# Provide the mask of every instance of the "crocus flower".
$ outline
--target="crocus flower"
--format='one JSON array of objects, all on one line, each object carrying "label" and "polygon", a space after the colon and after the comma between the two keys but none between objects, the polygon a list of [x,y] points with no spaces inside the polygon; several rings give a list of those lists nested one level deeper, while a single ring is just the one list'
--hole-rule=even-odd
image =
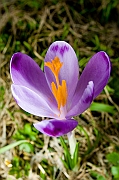
[{"label": "crocus flower", "polygon": [[44,69],[44,73],[32,58],[25,54],[18,52],[13,55],[11,59],[10,72],[13,83],[11,87],[13,95],[18,105],[24,110],[32,114],[43,117],[47,117],[49,118],[34,124],[34,127],[41,132],[50,136],[56,137],[61,136],[70,132],[78,125],[77,121],[73,119],[73,116],[76,116],[84,112],[90,105],[93,100],[103,89],[107,83],[110,75],[110,61],[108,56],[105,52],[101,51],[95,54],[90,60],[86,66],[79,79],[79,70],[78,61],[75,53],[72,47],[67,43],[63,41],[57,41],[52,43],[47,52],[45,58]]}]

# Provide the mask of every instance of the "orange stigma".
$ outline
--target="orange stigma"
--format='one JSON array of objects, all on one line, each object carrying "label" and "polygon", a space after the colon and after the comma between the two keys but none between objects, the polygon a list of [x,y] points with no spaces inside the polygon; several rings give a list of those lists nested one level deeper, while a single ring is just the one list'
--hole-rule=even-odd
[{"label": "orange stigma", "polygon": [[59,110],[61,106],[65,106],[67,101],[67,96],[68,96],[67,92],[67,88],[66,81],[64,80],[62,80],[62,84],[60,86],[59,77],[59,73],[61,68],[63,64],[64,63],[60,62],[60,60],[57,56],[50,62],[45,62],[45,66],[49,67],[53,74],[55,78],[56,82],[56,85],[53,81],[51,84],[51,86],[52,92],[57,102],[58,108]]}]

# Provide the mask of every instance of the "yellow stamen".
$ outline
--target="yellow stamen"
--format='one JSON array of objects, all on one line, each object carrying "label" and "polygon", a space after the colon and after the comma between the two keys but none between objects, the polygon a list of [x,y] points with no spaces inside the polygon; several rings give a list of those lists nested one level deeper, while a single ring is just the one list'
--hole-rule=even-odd
[{"label": "yellow stamen", "polygon": [[67,88],[66,81],[64,80],[62,80],[62,84],[60,86],[59,77],[59,72],[63,64],[58,57],[55,57],[54,60],[53,60],[50,62],[45,62],[45,66],[49,67],[52,72],[54,75],[56,81],[56,85],[55,82],[52,82],[51,85],[52,92],[56,100],[58,107],[59,110],[61,106],[65,106],[67,101],[67,95],[68,97]]},{"label": "yellow stamen", "polygon": [[62,80],[62,87],[61,85],[62,89],[62,105],[63,107],[66,103],[68,94],[67,91],[66,81],[64,80]]},{"label": "yellow stamen", "polygon": [[54,74],[56,80],[57,88],[59,85],[59,77],[58,79],[59,72],[63,64],[64,63],[60,62],[60,60],[57,56],[54,58],[55,59],[50,62],[45,62],[45,66],[49,67],[53,74]]},{"label": "yellow stamen", "polygon": [[62,80],[62,85],[59,85],[57,89],[56,86],[54,82],[51,83],[52,92],[56,100],[58,105],[58,109],[60,109],[61,105],[64,106],[65,106],[67,99],[67,90],[66,81],[64,80]]}]

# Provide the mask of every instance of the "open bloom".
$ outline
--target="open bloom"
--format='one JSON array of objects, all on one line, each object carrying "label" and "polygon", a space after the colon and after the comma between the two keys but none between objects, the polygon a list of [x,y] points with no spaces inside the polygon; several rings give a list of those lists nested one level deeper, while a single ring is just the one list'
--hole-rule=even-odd
[{"label": "open bloom", "polygon": [[61,136],[70,132],[77,126],[78,122],[72,118],[72,117],[80,114],[86,110],[90,105],[93,99],[102,91],[104,87],[107,83],[110,75],[110,61],[108,56],[105,52],[101,51],[95,54],[90,60],[86,66],[79,79],[79,70],[78,61],[75,53],[72,47],[67,43],[63,41],[57,41],[52,43],[47,52],[45,59],[44,68],[44,72],[41,70],[34,60],[29,57],[29,56],[19,52],[14,54],[11,59],[10,72],[13,83],[11,87],[13,95],[17,103],[21,108],[30,113],[38,116],[51,118],[34,124],[35,128],[41,132],[50,136],[54,136],[56,137]]}]

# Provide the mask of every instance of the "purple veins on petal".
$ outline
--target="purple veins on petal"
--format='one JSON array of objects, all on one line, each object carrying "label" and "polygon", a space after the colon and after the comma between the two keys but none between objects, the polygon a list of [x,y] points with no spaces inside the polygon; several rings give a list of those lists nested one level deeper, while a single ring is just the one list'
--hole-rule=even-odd
[{"label": "purple veins on petal", "polygon": [[58,45],[55,45],[51,47],[51,51],[53,51],[55,53],[58,51],[59,47]]},{"label": "purple veins on petal", "polygon": [[69,47],[65,45],[61,47],[60,49],[60,53],[63,57],[65,51],[68,51],[69,49]]},{"label": "purple veins on petal", "polygon": [[52,120],[44,120],[40,122],[34,124],[34,127],[41,132],[49,136],[56,137],[58,137],[66,134],[74,129],[78,124],[78,122],[72,119],[60,120],[54,119],[50,119]]},{"label": "purple veins on petal", "polygon": [[[57,52],[61,54],[63,57],[64,53],[65,52],[69,50],[69,48],[65,42],[64,45],[60,46],[59,45],[54,43],[55,44],[51,46],[50,50],[54,52],[54,53],[58,53]],[[60,42],[60,41],[59,40],[59,42]],[[61,40],[61,42],[62,42],[62,41]]]}]

